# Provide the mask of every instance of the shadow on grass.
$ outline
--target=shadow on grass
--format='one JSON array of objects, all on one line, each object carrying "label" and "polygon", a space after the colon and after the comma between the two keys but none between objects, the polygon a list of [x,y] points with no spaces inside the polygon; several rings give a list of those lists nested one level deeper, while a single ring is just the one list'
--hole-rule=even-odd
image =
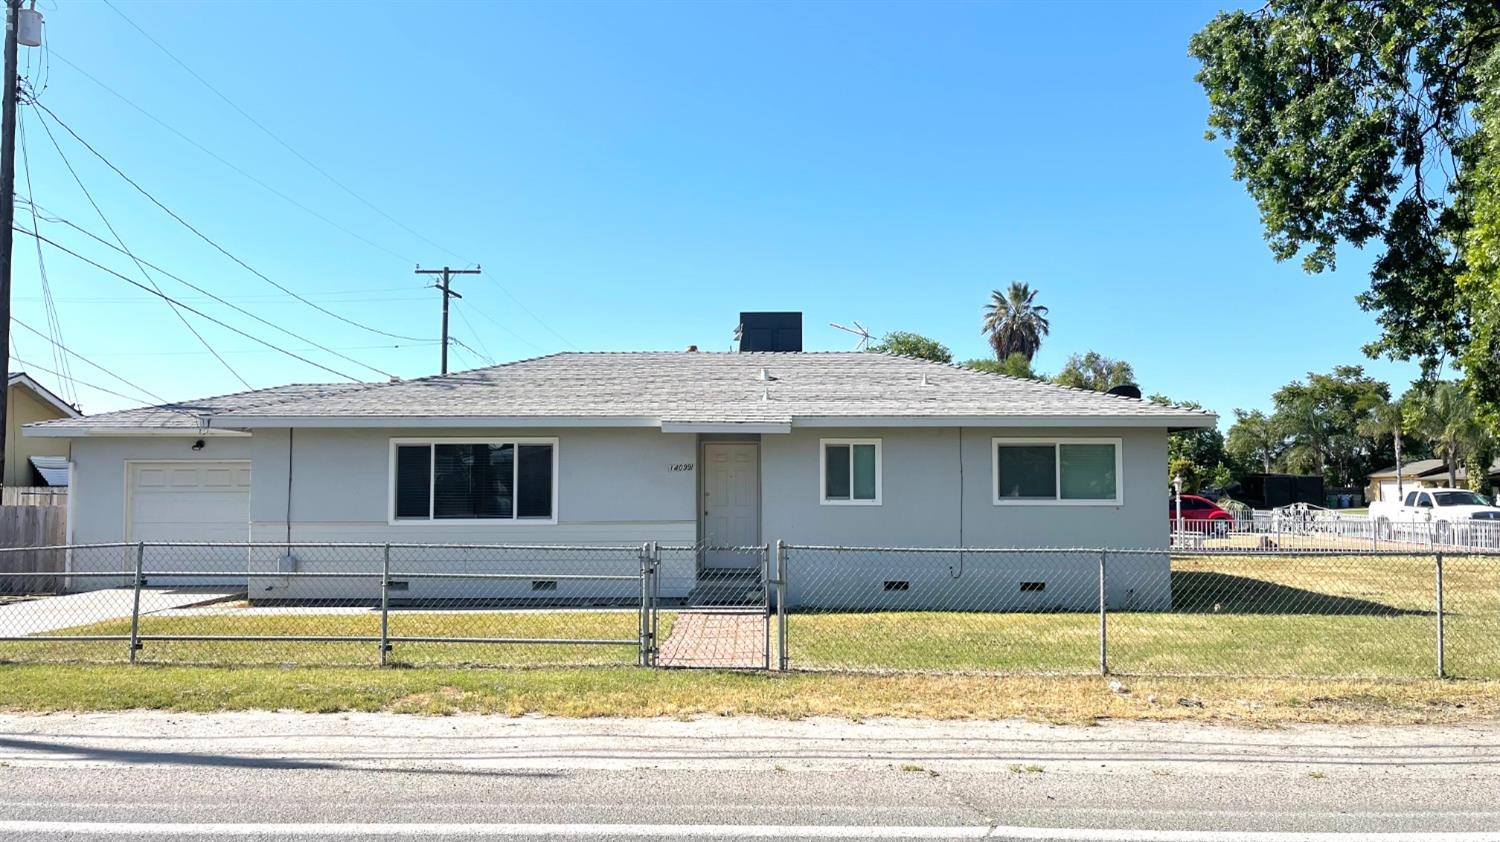
[{"label": "shadow on grass", "polygon": [[1171,580],[1174,613],[1192,613],[1369,616],[1431,616],[1432,611],[1405,609],[1371,600],[1322,593],[1269,581],[1211,571],[1172,571]]}]

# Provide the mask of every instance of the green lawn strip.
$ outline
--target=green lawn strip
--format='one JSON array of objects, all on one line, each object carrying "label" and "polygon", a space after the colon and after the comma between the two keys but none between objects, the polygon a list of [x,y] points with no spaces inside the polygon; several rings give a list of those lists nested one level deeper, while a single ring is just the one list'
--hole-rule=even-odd
[{"label": "green lawn strip", "polygon": [[[501,666],[634,664],[637,657],[638,614],[630,611],[514,611],[391,612],[389,635],[421,637],[627,640],[625,645],[443,643],[394,643],[389,662],[410,665]],[[378,664],[377,642],[149,640],[150,635],[379,637],[379,614],[254,614],[226,606],[223,613],[187,615],[147,615],[140,619],[140,634],[145,637],[138,659],[147,662],[176,664],[358,666]],[[128,662],[128,646],[122,642],[17,641],[0,644],[0,662]],[[59,636],[129,635],[128,617],[51,632]],[[660,621],[662,635],[670,633],[671,616],[664,613]]]},{"label": "green lawn strip", "polygon": [[754,715],[782,718],[834,716],[856,719],[884,716],[950,719],[1027,719],[1088,724],[1103,719],[1202,720],[1264,725],[1295,722],[1400,724],[1500,718],[1500,681],[1382,681],[1046,677],[1023,676],[779,674],[616,667],[511,669],[421,669],[132,666],[126,665],[0,665],[0,711],[33,713],[151,709],[178,712],[289,710],[324,713],[374,711],[439,715],[461,713],[595,717]]}]

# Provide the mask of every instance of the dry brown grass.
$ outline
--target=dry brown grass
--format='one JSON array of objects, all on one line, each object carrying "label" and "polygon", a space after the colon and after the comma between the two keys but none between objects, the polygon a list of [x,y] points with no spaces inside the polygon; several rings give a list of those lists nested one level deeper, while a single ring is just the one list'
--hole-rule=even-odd
[{"label": "dry brown grass", "polygon": [[1301,723],[1418,724],[1500,718],[1500,681],[1375,681],[898,675],[767,674],[603,668],[491,670],[478,669],[234,668],[97,665],[0,665],[0,710],[36,712],[153,709],[177,711],[268,710],[286,709],[315,712],[382,711],[435,715],[458,713],[529,714],[583,717],[750,715],[792,719],[823,715],[846,718],[1021,719],[1065,723],[1090,723],[1105,719],[1209,721],[1261,726]]}]

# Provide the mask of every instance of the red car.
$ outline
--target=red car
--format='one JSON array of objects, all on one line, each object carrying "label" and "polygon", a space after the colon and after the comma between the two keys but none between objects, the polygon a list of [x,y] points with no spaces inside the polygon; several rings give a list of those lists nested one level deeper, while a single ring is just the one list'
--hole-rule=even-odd
[{"label": "red car", "polygon": [[[1183,531],[1221,535],[1228,531],[1234,519],[1231,514],[1207,498],[1196,495],[1185,494],[1180,496],[1182,525]],[[1175,528],[1178,515],[1178,499],[1169,497],[1169,519]]]}]

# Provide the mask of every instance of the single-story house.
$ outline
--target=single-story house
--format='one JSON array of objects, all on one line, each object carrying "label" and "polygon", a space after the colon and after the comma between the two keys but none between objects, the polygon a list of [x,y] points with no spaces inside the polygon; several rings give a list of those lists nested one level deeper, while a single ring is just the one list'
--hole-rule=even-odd
[{"label": "single-story house", "polygon": [[56,419],[80,417],[80,411],[23,371],[8,376],[6,399],[7,403],[4,472],[0,485],[13,487],[67,486],[67,471],[58,467],[66,465],[67,443],[53,439],[37,438],[22,435],[25,425]]},{"label": "single-story house", "polygon": [[[1135,574],[1111,580],[1109,602],[1138,608],[1168,605],[1167,432],[1215,425],[1214,414],[874,352],[690,352],[562,353],[443,376],[368,384],[288,386],[31,426],[30,435],[69,440],[73,488],[71,543],[172,540],[283,543],[289,551],[249,562],[252,599],[370,598],[374,582],[276,577],[288,570],[339,570],[335,552],[296,547],[309,542],[571,545],[663,544],[729,547],[775,543],[877,547],[1115,547],[1163,551],[1131,562]],[[976,559],[954,574],[952,556],[806,554],[792,558],[788,603],[871,608],[896,599],[937,608],[1013,594],[1016,606],[1088,607],[1097,601],[1097,554]],[[758,563],[751,555],[706,551],[674,555],[660,578],[663,599],[685,597],[705,574]],[[475,594],[473,581],[412,580],[408,596]],[[588,596],[589,583],[553,582],[558,596]],[[243,549],[215,559],[230,570],[246,566]],[[519,596],[520,583],[491,584],[498,597]],[[481,564],[450,553],[438,567]],[[951,587],[955,575],[968,575],[969,588]]]},{"label": "single-story house", "polygon": [[[1451,482],[1446,464],[1440,459],[1420,459],[1401,465],[1399,487],[1405,491],[1421,488],[1445,487]],[[1367,495],[1371,502],[1378,500],[1392,500],[1397,498],[1398,481],[1396,467],[1370,473]],[[1488,472],[1492,485],[1500,485],[1500,458],[1489,466]],[[1465,486],[1468,479],[1468,469],[1460,465],[1456,470],[1457,480],[1460,486]]]}]

